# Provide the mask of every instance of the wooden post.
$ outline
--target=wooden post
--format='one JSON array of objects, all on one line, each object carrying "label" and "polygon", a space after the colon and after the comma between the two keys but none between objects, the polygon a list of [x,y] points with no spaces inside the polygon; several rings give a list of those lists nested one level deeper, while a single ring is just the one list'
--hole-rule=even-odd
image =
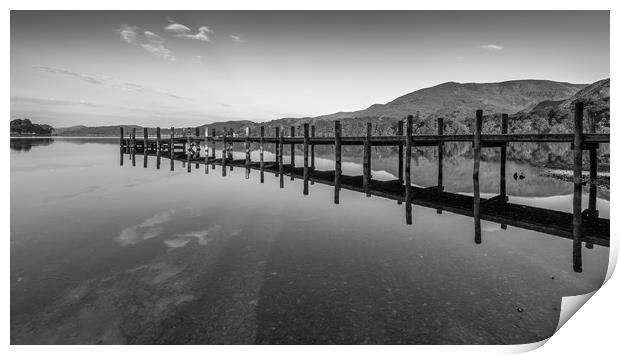
[{"label": "wooden post", "polygon": [[216,149],[216,143],[215,139],[216,135],[216,131],[214,127],[212,130],[211,128],[212,146],[211,154],[212,162],[212,169],[215,169]]},{"label": "wooden post", "polygon": [[[404,160],[403,153],[404,155],[403,148],[404,148],[402,144],[398,144],[398,178],[399,184],[403,184],[403,164]],[[397,135],[399,136],[403,136],[404,132],[403,131],[403,124],[404,124],[403,120],[399,120],[398,122],[397,131]]]},{"label": "wooden post", "polygon": [[279,142],[278,144],[279,148],[278,152],[279,158],[278,156],[279,166],[279,167],[280,188],[284,188],[284,165],[283,161],[284,141],[284,129],[280,129],[282,130],[279,130],[280,135],[279,136]]},{"label": "wooden post", "polygon": [[156,169],[159,170],[161,166],[161,150],[157,149],[159,150],[156,150]]},{"label": "wooden post", "polygon": [[411,161],[412,147],[413,115],[407,116],[406,131],[405,159],[405,196],[406,224],[411,225],[412,223],[412,197],[411,174]]},{"label": "wooden post", "polygon": [[[228,158],[231,162],[230,166],[229,164],[230,171],[233,171],[233,166],[232,161],[234,158],[234,152],[233,154],[234,146],[234,142],[231,140],[229,143]],[[230,137],[234,137],[234,130],[231,128],[229,131],[229,135]]]},{"label": "wooden post", "polygon": [[366,134],[363,145],[363,187],[367,197],[370,197],[370,191],[371,169],[370,165],[371,155],[371,149],[370,138],[372,130],[372,124],[369,122],[367,122],[366,127]]},{"label": "wooden post", "polygon": [[161,149],[161,129],[162,128],[158,127],[156,129],[156,149],[159,150]]},{"label": "wooden post", "polygon": [[[444,145],[444,141],[439,141],[437,148],[438,150],[438,160],[437,191],[440,192],[444,191],[443,180],[443,163]],[[443,117],[438,117],[437,120],[437,127],[438,137],[442,137],[444,133],[444,126]],[[436,214],[442,214],[442,209],[440,208],[436,210]]]},{"label": "wooden post", "polygon": [[174,127],[171,127],[170,130],[169,152],[170,156],[170,170],[173,171],[174,171]]},{"label": "wooden post", "polygon": [[[281,147],[279,143],[276,143],[275,146],[275,161],[276,165],[280,165],[281,154],[280,153]],[[275,127],[275,135],[279,140],[280,134],[280,127]],[[275,175],[277,176],[280,174],[278,173]]]},{"label": "wooden post", "polygon": [[187,133],[186,139],[187,145],[186,150],[187,170],[187,172],[191,172],[191,156],[190,152],[191,148],[191,133],[189,130]]},{"label": "wooden post", "polygon": [[132,166],[136,166],[135,154],[136,154],[136,127],[132,128],[131,139],[131,154]]},{"label": "wooden post", "polygon": [[304,122],[303,127],[303,159],[304,163],[303,172],[303,194],[308,196],[309,182],[309,124]]},{"label": "wooden post", "polygon": [[582,163],[583,135],[583,110],[584,106],[583,102],[576,102],[574,114],[574,149],[573,178],[574,184],[573,207],[573,270],[576,272],[582,272],[582,251],[581,247],[582,233],[582,213],[581,209],[582,199]]},{"label": "wooden post", "polygon": [[[290,155],[291,173],[290,180],[294,180],[294,176],[295,162],[295,144],[291,142],[290,147]],[[290,137],[293,138],[295,137],[295,127],[291,125],[290,132]]]},{"label": "wooden post", "polygon": [[341,175],[342,171],[341,166],[341,128],[340,121],[336,120],[334,123],[334,133],[335,159],[335,164],[334,187],[334,203],[339,205],[339,195],[341,183]]},{"label": "wooden post", "polygon": [[250,172],[251,154],[251,148],[250,141],[251,129],[250,127],[246,127],[245,148],[245,179],[249,179]]},{"label": "wooden post", "polygon": [[195,167],[197,169],[199,168],[200,150],[200,139],[199,141],[200,135],[200,129],[199,127],[195,127],[195,137],[196,139],[194,143],[196,151],[195,162],[196,160]]},{"label": "wooden post", "polygon": [[473,143],[474,147],[474,161],[473,174],[474,196],[473,200],[474,202],[473,208],[474,222],[474,239],[476,244],[481,244],[480,206],[480,196],[479,175],[481,152],[481,135],[483,112],[482,110],[477,110],[476,113],[474,129],[474,139]]},{"label": "wooden post", "polygon": [[[311,170],[315,170],[315,146],[313,143],[310,147],[310,168]],[[310,135],[313,139],[315,136],[315,126],[313,125],[312,124],[311,129]]]},{"label": "wooden post", "polygon": [[120,147],[122,148],[124,144],[124,129],[121,125],[120,130]]},{"label": "wooden post", "polygon": [[148,130],[145,126],[143,129],[143,137],[144,135],[143,144],[143,155],[144,159],[143,166],[145,168],[147,168],[147,164],[148,158],[147,154],[148,148]]},{"label": "wooden post", "polygon": [[260,144],[259,148],[260,154],[260,182],[264,184],[264,141],[265,127],[261,125],[260,130],[260,140],[259,144]]},{"label": "wooden post", "polygon": [[[599,212],[596,208],[597,188],[596,181],[598,177],[597,166],[598,162],[597,155],[597,145],[591,145],[589,148],[589,159],[590,177],[588,207],[587,213],[587,217],[594,219],[599,217]],[[592,113],[589,113],[588,118],[589,133],[596,133],[596,124],[595,119]],[[590,241],[585,243],[586,248],[591,249],[593,248],[593,244]]]},{"label": "wooden post", "polygon": [[227,135],[227,131],[225,127],[224,127],[222,135],[222,141],[223,145],[222,152],[222,176],[226,176],[226,165],[228,157],[228,148],[226,140]]},{"label": "wooden post", "polygon": [[209,160],[209,131],[208,127],[205,127],[205,135],[204,140],[205,138],[205,145],[204,143],[205,149],[205,155],[204,159],[205,169],[205,174],[208,174],[209,172],[209,168],[208,164]]},{"label": "wooden post", "polygon": [[[507,149],[507,143],[500,147],[500,194],[502,202],[507,202],[508,200],[506,185],[506,171]],[[502,134],[508,134],[508,127],[509,123],[508,118],[508,114],[502,114],[501,131]],[[507,224],[500,224],[501,229],[507,229]]]}]

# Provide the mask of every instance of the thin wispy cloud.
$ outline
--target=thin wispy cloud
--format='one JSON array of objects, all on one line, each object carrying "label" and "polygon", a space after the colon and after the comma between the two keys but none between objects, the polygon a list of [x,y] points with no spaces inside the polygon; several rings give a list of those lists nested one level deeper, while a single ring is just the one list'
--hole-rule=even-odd
[{"label": "thin wispy cloud", "polygon": [[165,30],[174,34],[175,37],[187,39],[191,40],[195,40],[207,42],[211,42],[208,34],[213,34],[213,31],[208,27],[202,26],[198,29],[198,33],[192,34],[192,30],[188,27],[182,24],[176,23],[172,23],[164,28]]},{"label": "thin wispy cloud", "polygon": [[40,105],[47,106],[76,106],[99,107],[97,108],[104,107],[104,105],[85,101],[85,100],[74,101],[66,100],[61,100],[52,98],[48,99],[35,98],[31,97],[11,97],[11,103],[24,103]]},{"label": "thin wispy cloud", "polygon": [[246,41],[240,38],[241,37],[234,35],[232,35],[230,36],[233,42],[239,43],[243,43]]},{"label": "thin wispy cloud", "polygon": [[137,46],[142,48],[153,55],[168,61],[174,62],[176,59],[174,55],[164,44],[163,38],[151,31],[144,31],[139,28],[140,27],[123,24],[117,31],[123,40],[129,44]]},{"label": "thin wispy cloud", "polygon": [[500,51],[504,49],[504,47],[499,45],[493,44],[484,44],[486,45],[482,45],[479,47],[487,51],[495,52]]},{"label": "thin wispy cloud", "polygon": [[87,83],[97,85],[103,85],[122,90],[135,92],[155,94],[177,99],[184,99],[183,97],[167,92],[153,89],[138,83],[121,80],[110,76],[100,75],[93,75],[81,73],[66,69],[46,66],[35,66],[34,69],[48,73],[64,75],[80,79]]}]

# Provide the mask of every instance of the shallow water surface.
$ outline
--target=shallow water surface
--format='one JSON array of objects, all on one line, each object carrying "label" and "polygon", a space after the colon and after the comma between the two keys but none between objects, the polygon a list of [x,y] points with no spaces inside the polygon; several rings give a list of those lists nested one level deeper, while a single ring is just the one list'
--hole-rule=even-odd
[{"label": "shallow water surface", "polygon": [[[581,294],[597,289],[605,278],[609,248],[583,249],[583,273],[572,272],[572,241],[514,227],[503,230],[496,224],[482,221],[482,245],[473,243],[473,218],[414,205],[412,225],[405,225],[404,206],[393,201],[344,190],[340,194],[340,205],[333,205],[333,187],[313,184],[307,197],[302,194],[302,181],[285,179],[285,189],[279,189],[279,178],[267,173],[263,185],[255,171],[245,180],[245,171],[237,167],[224,178],[218,169],[206,175],[202,166],[188,174],[178,161],[171,172],[169,159],[163,158],[158,171],[154,157],[148,157],[148,168],[143,168],[140,153],[135,167],[126,155],[120,167],[118,139],[54,139],[40,140],[11,140],[11,342],[67,344],[103,343],[232,344],[325,343],[348,344],[501,344],[534,342],[550,336],[556,328],[562,296]],[[510,162],[507,171],[526,171],[528,178],[523,181],[508,179],[508,192],[512,202],[571,212],[572,184],[536,175],[537,168]],[[471,161],[456,161],[446,164],[444,176],[447,191],[471,193]],[[412,164],[413,184],[433,186],[437,166],[421,157]],[[497,194],[499,168],[493,163],[482,163],[481,178],[482,197]],[[397,172],[393,157],[373,158],[374,177],[391,180]],[[343,157],[345,174],[362,172],[358,157]],[[329,155],[317,157],[317,169],[334,169]],[[609,200],[598,198],[601,217],[609,218]]]}]

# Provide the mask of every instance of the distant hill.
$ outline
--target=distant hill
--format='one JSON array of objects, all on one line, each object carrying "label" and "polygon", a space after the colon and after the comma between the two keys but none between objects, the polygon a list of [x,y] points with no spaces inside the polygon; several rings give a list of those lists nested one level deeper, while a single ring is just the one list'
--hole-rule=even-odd
[{"label": "distant hill", "polygon": [[29,119],[15,119],[10,122],[10,132],[12,136],[33,136],[38,135],[49,136],[54,132],[54,128],[52,126],[45,124],[36,124],[32,123]]}]

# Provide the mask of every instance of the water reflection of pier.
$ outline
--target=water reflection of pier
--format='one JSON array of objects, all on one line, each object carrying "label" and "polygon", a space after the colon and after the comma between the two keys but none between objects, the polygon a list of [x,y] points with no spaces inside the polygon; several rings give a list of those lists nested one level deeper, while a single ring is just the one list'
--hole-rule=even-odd
[{"label": "water reflection of pier", "polygon": [[[215,129],[201,137],[197,128],[195,136],[185,135],[176,138],[172,127],[170,137],[162,137],[159,127],[154,139],[149,138],[146,127],[142,139],[136,139],[135,128],[127,138],[121,129],[121,166],[126,154],[130,154],[132,165],[136,165],[136,153],[140,152],[144,157],[143,166],[147,167],[148,156],[156,156],[156,169],[161,168],[161,157],[170,158],[170,169],[174,170],[175,160],[181,161],[189,172],[194,163],[197,169],[203,163],[206,174],[217,165],[221,167],[222,175],[236,167],[244,167],[248,179],[251,170],[259,170],[261,184],[265,173],[272,173],[279,177],[280,187],[284,187],[284,177],[303,179],[303,194],[308,195],[310,182],[334,186],[334,203],[340,203],[340,190],[344,189],[395,200],[400,204],[405,203],[405,223],[412,224],[412,204],[435,209],[440,213],[444,211],[474,217],[474,243],[482,243],[481,220],[499,223],[504,230],[508,225],[573,240],[573,268],[577,273],[582,271],[581,249],[583,243],[590,249],[594,244],[608,247],[610,240],[609,220],[600,218],[596,209],[597,184],[590,183],[588,209],[581,211],[582,181],[582,150],[590,150],[590,179],[597,179],[597,150],[599,143],[609,143],[609,134],[595,134],[592,119],[589,134],[583,134],[583,104],[578,102],[575,106],[575,134],[508,134],[508,115],[502,115],[501,134],[482,134],[482,110],[476,112],[474,135],[443,135],[443,121],[438,119],[438,135],[412,135],[412,117],[408,116],[405,133],[402,120],[398,126],[398,136],[371,136],[371,124],[367,124],[367,135],[363,137],[342,137],[339,120],[334,122],[334,137],[316,137],[314,127],[304,123],[302,137],[296,137],[292,126],[289,137],[284,137],[284,129],[275,128],[275,136],[266,137],[264,127],[260,128],[259,137],[252,136],[248,127],[245,137],[234,137],[231,131],[224,130],[222,135],[216,136]],[[511,203],[506,193],[506,145],[514,142],[560,142],[571,143],[574,153],[574,180],[573,213],[569,213]],[[443,148],[444,142],[472,142],[474,150],[474,167],[473,171],[474,195],[470,196],[444,191],[443,182]],[[413,146],[436,146],[438,150],[438,173],[436,186],[423,188],[411,186],[411,152]],[[480,198],[479,175],[481,148],[500,148],[500,190],[497,196],[488,199]],[[371,146],[398,145],[399,155],[398,179],[387,181],[373,180],[371,172]],[[363,145],[363,176],[351,176],[342,174],[341,149],[343,145]],[[327,171],[316,170],[314,159],[314,145],[333,145],[335,149],[335,169]],[[245,143],[245,159],[233,159],[233,143]],[[264,161],[265,144],[275,144],[275,161]],[[303,167],[295,167],[295,145],[303,145]],[[251,161],[251,143],[259,143],[260,158],[258,162]],[[286,144],[291,146],[289,164],[284,163],[284,150]],[[220,144],[221,158],[216,157],[216,142]],[[204,157],[200,156],[200,143],[204,143]]]}]

